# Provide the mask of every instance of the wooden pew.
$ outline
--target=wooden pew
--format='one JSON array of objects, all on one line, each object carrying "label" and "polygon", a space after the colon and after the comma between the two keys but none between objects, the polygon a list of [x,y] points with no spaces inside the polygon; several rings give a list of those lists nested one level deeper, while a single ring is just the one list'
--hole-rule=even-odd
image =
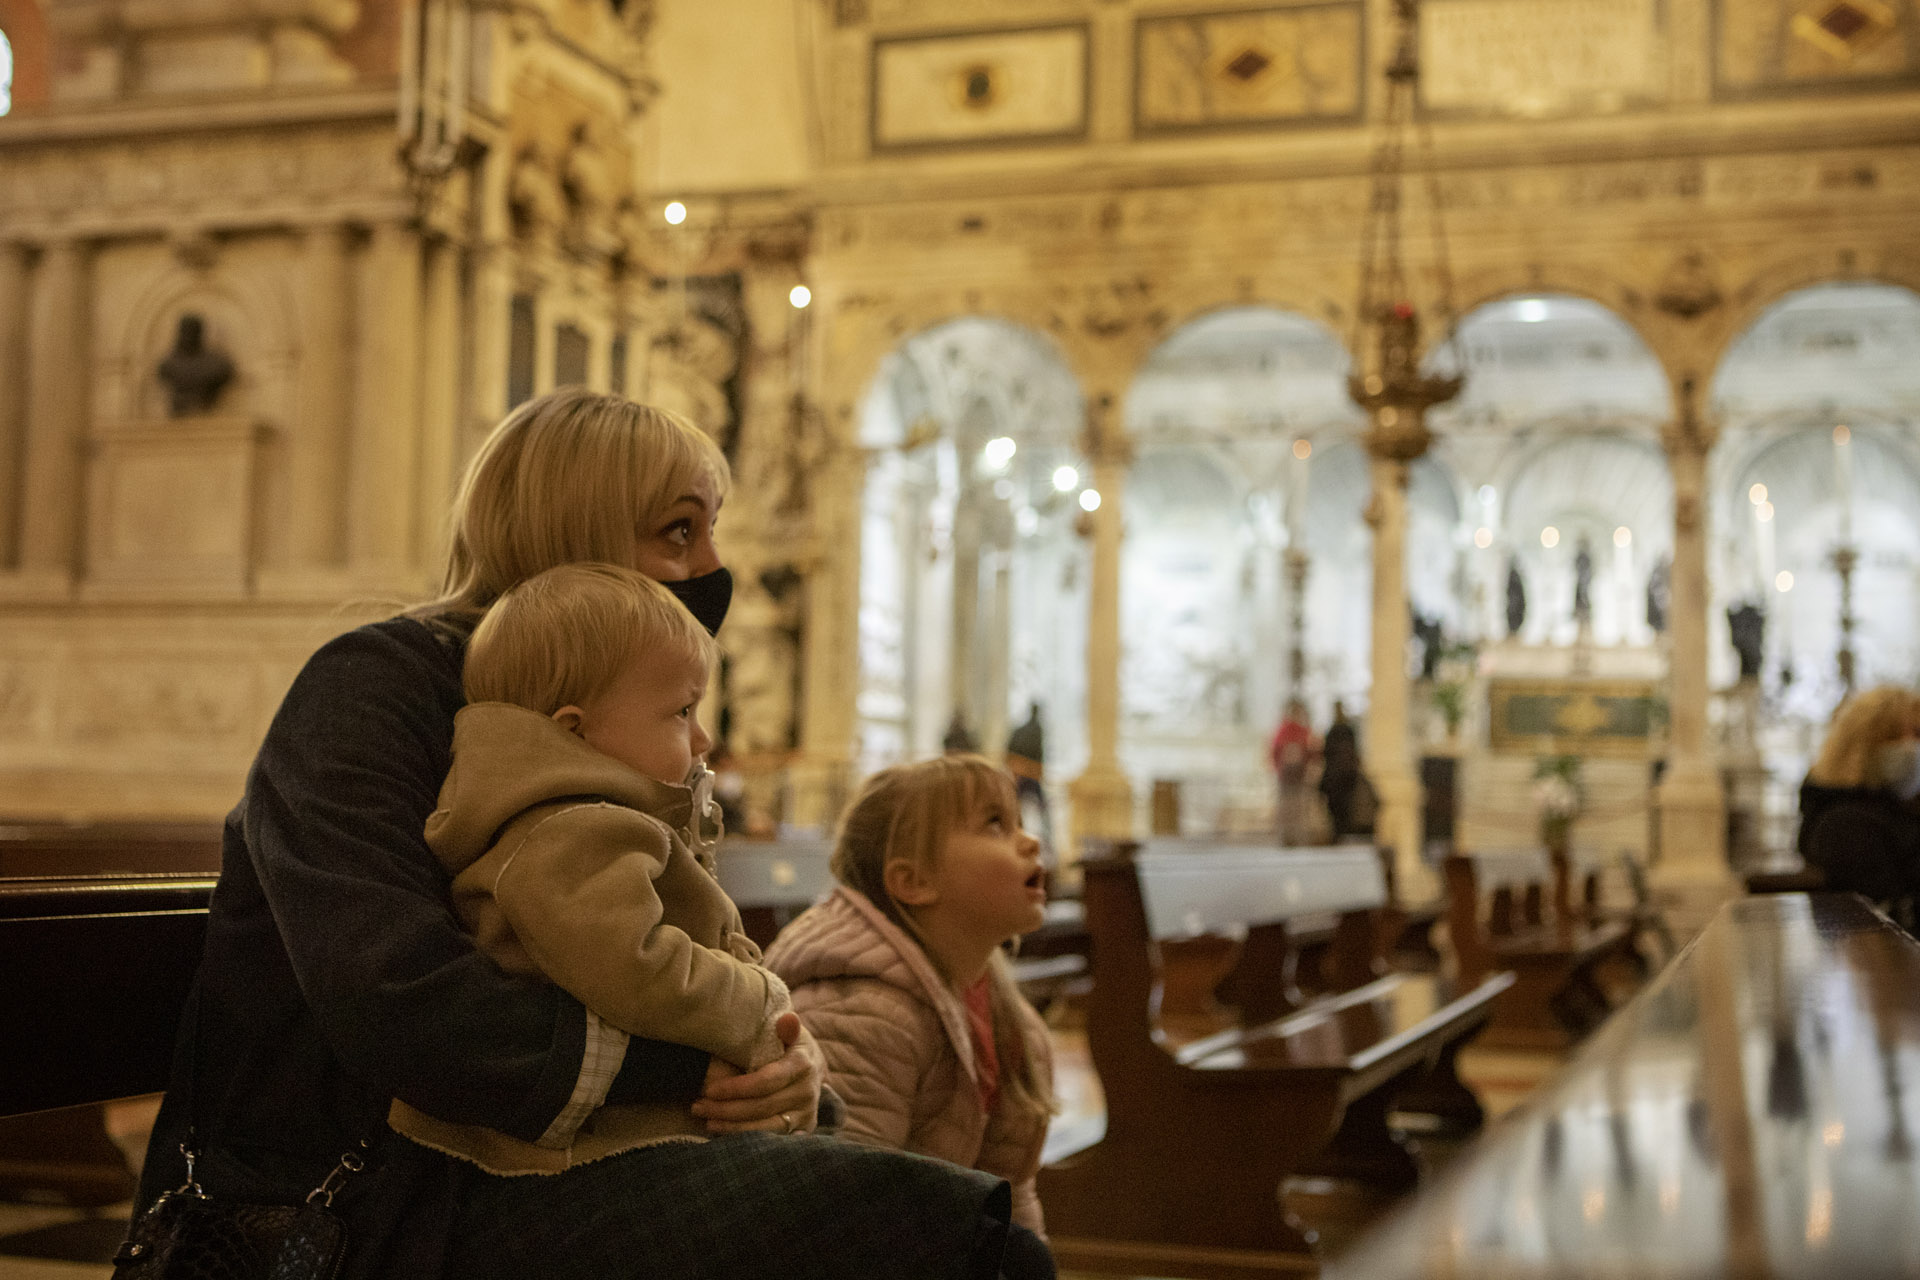
[{"label": "wooden pew", "polygon": [[764,949],[789,921],[832,892],[835,883],[830,870],[832,840],[824,835],[787,834],[772,840],[724,837],[715,855],[719,883],[739,908],[747,935]]},{"label": "wooden pew", "polygon": [[0,1162],[0,1187],[13,1195],[97,1206],[125,1200],[134,1189],[126,1163],[104,1132],[98,1104],[166,1089],[177,1023],[203,947],[213,877],[190,873],[134,876],[79,876],[0,880],[0,1089]]},{"label": "wooden pew", "polygon": [[195,872],[210,875],[220,871],[221,821],[118,821],[87,823],[7,822],[0,822],[0,877],[10,878]]},{"label": "wooden pew", "polygon": [[[1375,853],[1365,848],[1314,851],[1255,849],[1165,853],[1122,844],[1083,865],[1086,918],[1092,940],[1093,987],[1086,1012],[1089,1046],[1106,1100],[1106,1126],[1096,1142],[1042,1167],[1040,1188],[1055,1251],[1063,1267],[1125,1274],[1232,1278],[1314,1273],[1313,1234],[1281,1209],[1282,1181],[1295,1174],[1364,1179],[1382,1188],[1405,1189],[1418,1178],[1418,1162],[1386,1124],[1394,1095],[1434,1071],[1451,1071],[1452,1052],[1479,1029],[1512,979],[1498,974],[1458,991],[1433,975],[1381,974],[1377,931],[1386,890]],[[1154,1024],[1160,984],[1158,940],[1244,931],[1234,977],[1242,1024],[1177,1047]],[[1300,991],[1288,922],[1326,912],[1338,919],[1324,974],[1333,993],[1312,998]]]},{"label": "wooden pew", "polygon": [[1550,1277],[1573,1280],[1631,1277],[1831,1277],[1835,1280],[1903,1280],[1920,1274],[1920,1232],[1915,1232],[1916,1097],[1920,1097],[1920,945],[1859,899],[1842,894],[1774,895],[1728,901],[1697,940],[1575,1052],[1556,1076],[1330,1268],[1338,1280],[1457,1280],[1464,1277]]},{"label": "wooden pew", "polygon": [[1595,976],[1597,967],[1628,952],[1632,943],[1631,925],[1612,920],[1591,923],[1560,903],[1570,897],[1568,870],[1557,871],[1546,849],[1516,849],[1457,854],[1446,859],[1449,929],[1461,981],[1470,983],[1487,974],[1505,970],[1515,974],[1514,986],[1498,1002],[1483,1043],[1501,1047],[1562,1049],[1599,1024],[1612,1006]]}]

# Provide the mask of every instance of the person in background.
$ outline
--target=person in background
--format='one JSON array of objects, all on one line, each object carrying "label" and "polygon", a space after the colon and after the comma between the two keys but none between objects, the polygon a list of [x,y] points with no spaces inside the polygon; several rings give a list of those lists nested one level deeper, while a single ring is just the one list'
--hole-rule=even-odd
[{"label": "person in background", "polygon": [[[1328,806],[1332,838],[1337,842],[1348,836],[1372,833],[1371,786],[1363,776],[1356,731],[1347,716],[1343,702],[1335,701],[1333,708],[1333,722],[1325,735],[1322,749],[1323,767],[1319,788]],[[1362,798],[1363,787],[1368,794]]]},{"label": "person in background", "polygon": [[1006,768],[1015,777],[1017,797],[1024,818],[1029,801],[1037,812],[1047,851],[1051,854],[1054,837],[1044,786],[1044,769],[1045,747],[1040,703],[1033,701],[1030,705],[1029,718],[1010,733],[1006,751]]},{"label": "person in background", "polygon": [[970,754],[979,752],[980,745],[977,737],[969,725],[962,710],[956,709],[953,713],[943,739],[943,749],[950,754]]},{"label": "person in background", "polygon": [[1293,698],[1287,702],[1284,716],[1270,744],[1269,756],[1278,784],[1278,832],[1281,845],[1299,845],[1311,843],[1312,824],[1307,781],[1310,768],[1321,752],[1308,720],[1308,711],[1301,699]]},{"label": "person in background", "polygon": [[1920,697],[1901,687],[1883,686],[1860,693],[1842,704],[1832,719],[1827,737],[1800,791],[1801,824],[1796,846],[1807,864],[1822,871],[1830,888],[1858,893],[1886,907],[1910,932],[1915,928],[1915,897],[1920,888],[1920,816],[1913,807],[1920,790]]}]

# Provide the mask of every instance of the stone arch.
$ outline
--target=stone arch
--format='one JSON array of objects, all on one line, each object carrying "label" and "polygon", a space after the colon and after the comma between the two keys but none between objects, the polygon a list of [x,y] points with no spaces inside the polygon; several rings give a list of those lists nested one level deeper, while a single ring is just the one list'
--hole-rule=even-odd
[{"label": "stone arch", "polygon": [[12,103],[14,111],[44,105],[51,95],[51,48],[45,17],[37,0],[0,0],[0,33],[4,33],[11,47],[13,64]]},{"label": "stone arch", "polygon": [[1734,345],[1779,303],[1799,291],[1822,284],[1879,283],[1900,286],[1920,295],[1920,253],[1903,247],[1875,246],[1864,251],[1854,248],[1782,255],[1754,268],[1732,292],[1705,347],[1706,366],[1717,371]]},{"label": "stone arch", "polygon": [[[1027,331],[1048,341],[1083,391],[1098,384],[1094,376],[1104,366],[1096,347],[1077,334],[1060,309],[1039,293],[1023,291],[997,292],[953,291],[910,295],[896,300],[859,295],[846,298],[826,297],[823,310],[831,317],[828,367],[825,371],[830,425],[839,440],[851,443],[858,435],[860,409],[876,383],[884,360],[904,343],[947,322],[973,317],[996,320]],[[822,307],[824,289],[816,290],[815,307]]]},{"label": "stone arch", "polygon": [[[1458,328],[1468,364],[1466,386],[1461,398],[1435,408],[1430,416],[1437,430],[1547,431],[1552,434],[1630,424],[1655,429],[1671,417],[1673,405],[1671,373],[1642,331],[1612,308],[1585,294],[1529,289],[1489,299],[1463,313]],[[1614,366],[1580,384],[1581,367],[1529,373],[1525,368],[1531,357],[1518,334],[1529,332],[1534,322],[1552,326],[1539,332],[1562,337],[1562,361],[1580,358]]]},{"label": "stone arch", "polygon": [[1351,319],[1351,299],[1341,299],[1328,292],[1325,277],[1270,269],[1243,275],[1230,282],[1216,275],[1182,277],[1163,293],[1158,323],[1131,336],[1128,352],[1129,385],[1157,350],[1181,331],[1215,313],[1242,308],[1266,308],[1299,316],[1325,328],[1345,347]]},{"label": "stone arch", "polygon": [[[1566,295],[1599,304],[1632,329],[1665,368],[1669,363],[1662,352],[1658,327],[1650,323],[1646,313],[1648,289],[1606,271],[1573,261],[1519,263],[1510,261],[1480,265],[1455,275],[1455,296],[1461,321],[1488,304],[1519,296]],[[1429,347],[1439,340],[1439,334],[1425,334]]]}]

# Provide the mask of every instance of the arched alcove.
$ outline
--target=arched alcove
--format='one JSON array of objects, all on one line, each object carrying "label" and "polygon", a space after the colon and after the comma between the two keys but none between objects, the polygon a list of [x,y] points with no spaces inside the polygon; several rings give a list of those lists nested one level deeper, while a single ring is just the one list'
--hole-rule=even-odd
[{"label": "arched alcove", "polygon": [[[1432,411],[1434,429],[1450,434],[1489,431],[1590,430],[1596,427],[1657,429],[1670,415],[1670,393],[1660,361],[1628,323],[1600,303],[1568,294],[1535,294],[1500,299],[1475,308],[1462,319],[1457,338],[1466,366],[1466,385],[1460,397]],[[1430,358],[1436,362],[1446,359],[1443,347]]]},{"label": "arched alcove", "polygon": [[870,453],[861,532],[859,718],[863,769],[937,753],[956,710],[983,749],[997,754],[1012,719],[1034,701],[1042,703],[1050,777],[1071,778],[1085,763],[1086,551],[1073,528],[1089,470],[1076,453],[1083,412],[1078,384],[1051,342],[1030,330],[996,318],[973,316],[951,320],[906,339],[884,358],[862,404],[857,436]]},{"label": "arched alcove", "polygon": [[[1898,285],[1841,281],[1800,289],[1776,301],[1730,348],[1711,386],[1711,404],[1722,427],[1721,460],[1715,483],[1714,604],[1717,623],[1728,606],[1759,603],[1767,616],[1764,674],[1787,721],[1817,727],[1839,699],[1840,581],[1833,552],[1846,545],[1857,553],[1851,582],[1857,683],[1910,682],[1920,673],[1920,585],[1920,451],[1913,438],[1920,421],[1920,295]],[[1730,648],[1716,645],[1716,676],[1729,680],[1736,669]]]},{"label": "arched alcove", "polygon": [[[1277,722],[1286,688],[1286,592],[1283,557],[1291,539],[1299,537],[1311,467],[1293,456],[1295,440],[1331,442],[1358,430],[1364,420],[1345,392],[1349,355],[1335,334],[1311,319],[1272,307],[1249,306],[1209,312],[1178,328],[1150,353],[1126,396],[1125,422],[1136,452],[1125,496],[1126,537],[1122,563],[1121,759],[1144,796],[1155,779],[1181,780],[1183,824],[1202,831],[1266,823],[1271,796],[1261,747]],[[1348,514],[1357,525],[1363,497]],[[1335,694],[1317,690],[1322,708]]]},{"label": "arched alcove", "polygon": [[1526,643],[1571,644],[1577,637],[1573,606],[1582,548],[1587,553],[1592,639],[1601,645],[1651,644],[1655,636],[1647,616],[1647,588],[1656,567],[1670,560],[1672,545],[1672,484],[1664,457],[1654,442],[1624,435],[1579,434],[1555,438],[1525,455],[1510,480],[1504,511],[1505,546],[1491,549],[1500,560],[1502,580],[1509,562],[1518,564],[1529,607],[1519,639]]}]

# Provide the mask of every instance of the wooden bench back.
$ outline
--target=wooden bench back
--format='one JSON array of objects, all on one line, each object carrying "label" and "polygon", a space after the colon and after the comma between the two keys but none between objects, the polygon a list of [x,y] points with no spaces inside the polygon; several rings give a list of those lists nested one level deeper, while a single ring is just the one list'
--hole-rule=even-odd
[{"label": "wooden bench back", "polygon": [[761,947],[767,946],[787,922],[833,890],[835,883],[830,870],[832,840],[824,836],[789,835],[771,841],[730,837],[723,840],[715,855],[719,883],[740,910],[745,931]]},{"label": "wooden bench back", "polygon": [[178,1023],[204,946],[208,904],[216,881],[207,875],[54,877],[0,881],[0,1079],[0,1116],[78,1105],[161,1091],[167,1086]]},{"label": "wooden bench back", "polygon": [[1446,861],[1449,933],[1463,981],[1475,982],[1498,969],[1492,940],[1544,925],[1545,903],[1555,884],[1554,866],[1545,848],[1490,850],[1452,854]]},{"label": "wooden bench back", "polygon": [[74,824],[0,821],[0,877],[13,878],[194,872],[217,875],[220,867],[222,822],[214,821],[116,821]]},{"label": "wooden bench back", "polygon": [[1202,852],[1167,850],[1157,842],[1146,842],[1134,857],[1150,929],[1156,938],[1231,933],[1317,914],[1342,914],[1379,908],[1387,902],[1386,886],[1377,855],[1369,848],[1216,848]]}]

